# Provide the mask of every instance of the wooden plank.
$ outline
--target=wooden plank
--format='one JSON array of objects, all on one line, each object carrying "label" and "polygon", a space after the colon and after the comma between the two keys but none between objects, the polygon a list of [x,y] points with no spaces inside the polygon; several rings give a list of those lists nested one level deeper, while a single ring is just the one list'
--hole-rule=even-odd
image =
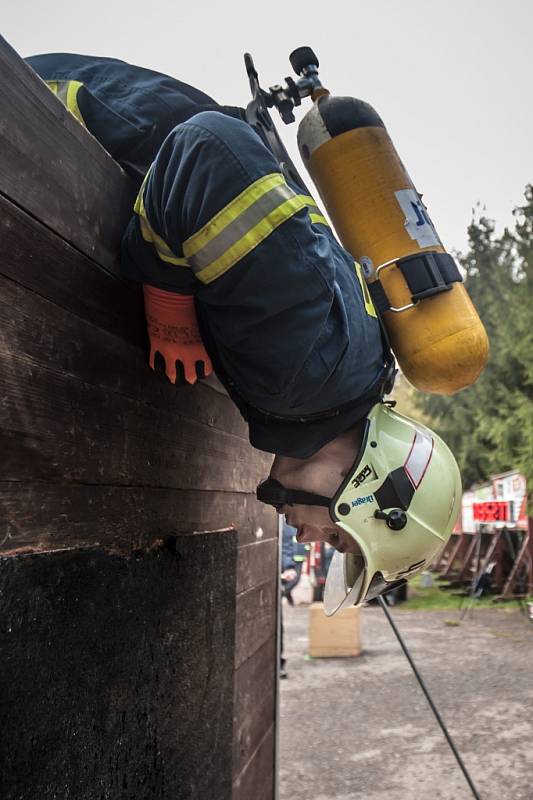
[{"label": "wooden plank", "polygon": [[[24,712],[9,726],[13,773],[31,774],[33,793],[46,798],[56,793],[58,775],[81,800],[96,787],[103,797],[122,793],[220,800],[229,795],[230,767],[227,715],[234,690],[237,698],[234,772],[240,800],[272,798],[275,646],[277,515],[258,504],[252,492],[268,471],[270,457],[252,451],[246,440],[246,427],[230,400],[206,385],[176,389],[153,375],[145,365],[146,339],[140,292],[119,279],[117,258],[122,232],[131,214],[132,187],[119,168],[2,39],[0,43],[0,268],[0,298],[1,448],[5,481],[0,484],[0,549],[22,568],[9,587],[16,621],[20,623],[18,684],[38,722],[31,724],[34,740],[54,743],[52,755],[41,742],[42,765],[10,733],[29,729],[25,709],[14,695],[13,708]],[[189,563],[205,535],[175,537],[177,533],[233,525],[239,530],[228,536],[241,545],[237,565],[220,532],[205,545],[198,563]],[[68,761],[79,766],[86,755],[92,766],[88,781],[63,769],[62,743],[72,750],[72,734],[85,752]],[[66,664],[59,640],[80,658],[76,665]],[[213,650],[224,653],[232,668],[229,680]],[[102,748],[113,753],[113,760],[94,757]],[[161,542],[174,541],[179,560]],[[44,689],[30,671],[37,663]],[[87,710],[79,704],[79,693],[88,700]],[[35,570],[35,592],[27,577]],[[252,690],[260,680],[260,701]],[[216,577],[218,591],[206,590]]]},{"label": "wooden plank", "polygon": [[241,665],[235,674],[234,717],[233,773],[236,778],[243,770],[252,757],[262,740],[274,723],[276,691],[275,679],[276,675],[276,637],[274,636],[265,643],[254,655]]},{"label": "wooden plank", "polygon": [[106,268],[119,273],[117,257],[123,232],[131,215],[134,196],[133,186],[122,170],[52,93],[34,72],[4,40],[0,37],[0,182],[0,192]]},{"label": "wooden plank", "polygon": [[258,585],[276,579],[278,568],[278,552],[277,539],[273,538],[266,541],[254,543],[238,548],[237,581],[236,592],[238,594]]},{"label": "wooden plank", "polygon": [[141,348],[146,348],[146,330],[142,297],[140,286],[119,279],[73,247],[44,225],[0,195],[0,273],[24,287],[53,302],[56,307],[67,309],[77,316]]},{"label": "wooden plank", "polygon": [[274,732],[274,725],[265,736],[253,757],[234,782],[232,800],[274,800],[274,745],[275,741]]},{"label": "wooden plank", "polygon": [[[273,539],[277,534],[277,522],[273,510],[259,503],[254,495],[226,492],[186,491],[148,487],[131,487],[67,484],[0,482],[0,552],[57,550],[70,547],[97,545],[116,551],[142,549],[151,544],[154,540],[181,532],[211,530],[232,525],[236,527],[239,544],[246,545],[252,542]],[[259,530],[262,539],[256,539]]]},{"label": "wooden plank", "polygon": [[457,538],[451,549],[451,551],[444,567],[440,575],[441,578],[445,578],[449,574],[453,567],[456,559],[463,544],[464,533],[459,533],[461,534],[457,534]]},{"label": "wooden plank", "polygon": [[235,668],[237,669],[248,659],[267,641],[275,636],[278,582],[276,575],[276,579],[255,587],[237,596],[236,605],[236,633]]},{"label": "wooden plank", "polygon": [[3,623],[0,632],[3,687],[0,708],[2,731],[0,739],[0,796],[5,800],[75,798],[79,800],[102,798],[171,798],[181,800],[231,800],[232,767],[235,538],[233,534],[216,533],[178,539],[175,554],[163,549],[128,558],[111,555],[93,548],[1,559],[0,584]]},{"label": "wooden plank", "polygon": [[0,372],[3,376],[3,393],[0,399],[0,430],[4,480],[19,480],[150,486],[173,488],[253,492],[266,473],[262,461],[251,457],[250,445],[243,439],[169,412],[161,413],[147,405],[93,386],[9,354],[0,353]]},{"label": "wooden plank", "polygon": [[459,571],[456,578],[457,581],[462,581],[465,579],[466,575],[470,568],[471,562],[475,554],[475,551],[478,540],[478,534],[473,534],[469,543],[468,548],[464,557]]},{"label": "wooden plank", "polygon": [[[195,386],[173,386],[165,379],[157,375],[148,367],[146,350],[135,343],[130,343],[106,330],[101,330],[89,321],[59,307],[54,303],[20,286],[13,281],[0,277],[0,328],[3,332],[0,353],[4,353],[9,361],[22,357],[27,362],[53,369],[85,383],[92,384],[152,406],[167,414],[184,416],[247,439],[248,435],[247,426],[236,408],[228,397],[201,383]],[[253,458],[261,460],[267,473],[272,456],[256,452]],[[109,302],[106,313],[111,317],[119,317]],[[129,303],[129,297],[126,292],[121,303]],[[143,312],[135,308],[135,315]],[[110,300],[119,299],[112,294]]]},{"label": "wooden plank", "polygon": [[504,585],[501,596],[503,598],[509,597],[515,581],[519,567],[522,562],[523,561],[529,546],[529,541],[530,533],[529,530],[523,534],[522,544],[519,551],[516,556],[510,572]]}]

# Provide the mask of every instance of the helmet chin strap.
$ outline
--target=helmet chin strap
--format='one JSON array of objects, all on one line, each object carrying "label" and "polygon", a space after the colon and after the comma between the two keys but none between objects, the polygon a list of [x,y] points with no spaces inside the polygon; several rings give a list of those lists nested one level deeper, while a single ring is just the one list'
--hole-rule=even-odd
[{"label": "helmet chin strap", "polygon": [[262,502],[273,506],[278,509],[285,505],[292,506],[296,504],[301,505],[310,505],[326,507],[330,506],[332,498],[300,490],[295,490],[284,487],[280,482],[272,478],[268,478],[259,485],[256,492],[258,499]]}]

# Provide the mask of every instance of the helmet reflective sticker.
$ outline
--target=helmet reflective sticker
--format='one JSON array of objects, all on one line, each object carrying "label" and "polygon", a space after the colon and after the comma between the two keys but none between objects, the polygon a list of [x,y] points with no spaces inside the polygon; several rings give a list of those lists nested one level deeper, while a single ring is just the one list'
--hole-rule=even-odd
[{"label": "helmet reflective sticker", "polygon": [[424,432],[417,430],[408,456],[404,465],[405,471],[411,480],[415,488],[418,488],[425,474],[433,453],[434,439]]}]

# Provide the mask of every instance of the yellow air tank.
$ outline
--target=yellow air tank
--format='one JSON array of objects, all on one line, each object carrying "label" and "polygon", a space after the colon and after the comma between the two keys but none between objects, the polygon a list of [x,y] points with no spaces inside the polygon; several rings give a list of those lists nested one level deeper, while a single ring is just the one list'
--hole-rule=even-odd
[{"label": "yellow air tank", "polygon": [[451,394],[472,384],[484,368],[488,355],[488,338],[477,313],[463,285],[452,257],[446,254],[421,198],[408,175],[380,118],[373,108],[363,101],[352,98],[331,96],[326,90],[318,89],[313,94],[314,105],[301,121],[298,132],[298,144],[302,158],[318,190],[343,245],[361,265],[369,284],[379,281],[392,310],[381,311],[393,350],[403,373],[414,386],[423,391],[441,394]]}]

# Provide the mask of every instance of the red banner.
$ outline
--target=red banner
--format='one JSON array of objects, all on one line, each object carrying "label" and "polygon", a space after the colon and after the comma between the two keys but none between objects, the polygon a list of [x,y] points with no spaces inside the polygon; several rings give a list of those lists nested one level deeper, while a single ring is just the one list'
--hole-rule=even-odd
[{"label": "red banner", "polygon": [[511,521],[511,503],[508,501],[486,501],[473,504],[473,515],[475,521],[484,522],[500,522]]}]

